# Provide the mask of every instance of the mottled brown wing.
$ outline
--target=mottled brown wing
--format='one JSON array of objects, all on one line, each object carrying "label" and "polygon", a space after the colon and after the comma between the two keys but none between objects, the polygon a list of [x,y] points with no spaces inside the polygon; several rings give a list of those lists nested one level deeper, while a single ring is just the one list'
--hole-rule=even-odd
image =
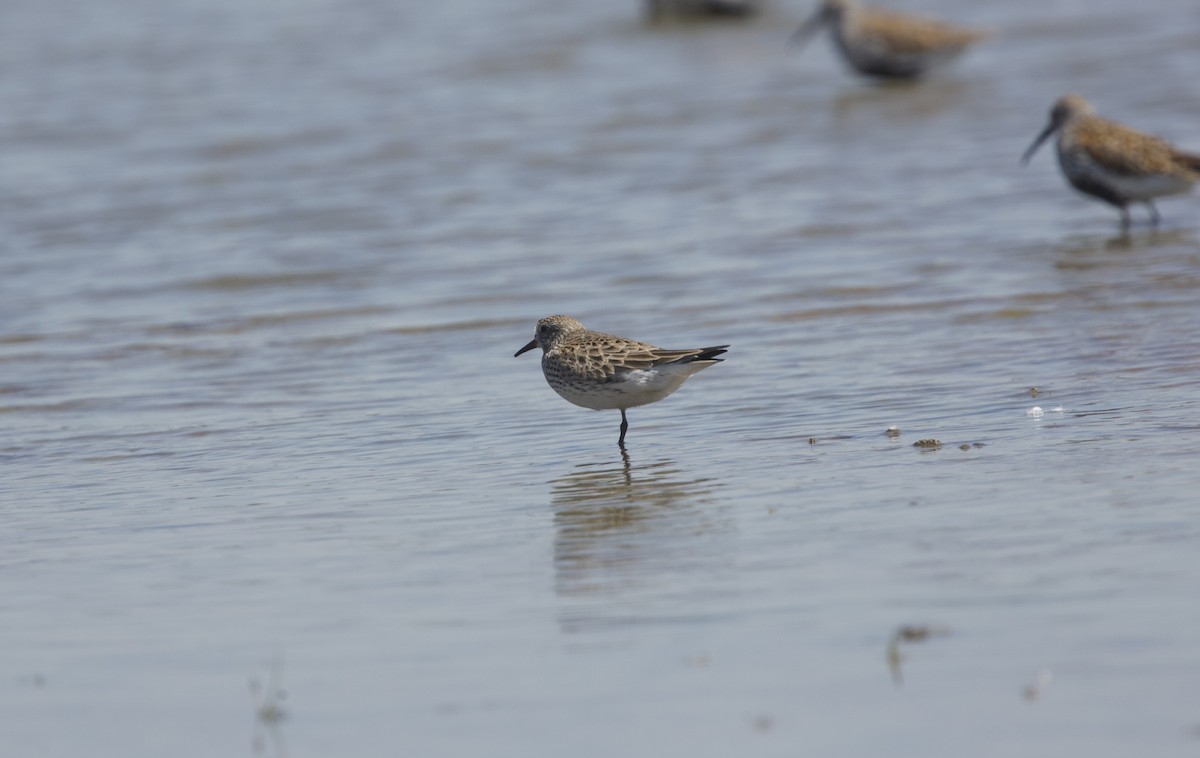
[{"label": "mottled brown wing", "polygon": [[715,356],[724,353],[727,345],[716,347],[685,350],[669,350],[626,338],[593,332],[589,332],[576,339],[571,340],[555,353],[554,359],[580,375],[599,380],[610,379],[628,371],[649,369],[656,365],[675,362],[691,358],[699,360],[718,360]]},{"label": "mottled brown wing", "polygon": [[986,36],[986,32],[957,27],[938,21],[917,16],[904,15],[871,8],[861,19],[860,33],[876,40],[894,54],[920,55],[943,50],[961,48]]},{"label": "mottled brown wing", "polygon": [[1125,175],[1168,174],[1186,173],[1187,169],[1176,160],[1178,153],[1163,139],[1143,133],[1115,122],[1097,117],[1090,117],[1083,120],[1075,126],[1073,134],[1076,144],[1097,162],[1116,173]]},{"label": "mottled brown wing", "polygon": [[637,347],[622,357],[615,369],[614,377],[619,377],[623,372],[648,369],[654,366],[682,362],[698,362],[713,363],[722,361],[717,356],[726,352],[727,345],[694,349],[674,350],[657,348],[637,342]]},{"label": "mottled brown wing", "polygon": [[672,350],[659,348],[645,343],[623,340],[619,354],[614,360],[614,370],[617,375],[623,371],[648,369],[654,366],[679,362],[698,361],[721,361],[716,356],[725,353],[728,345],[691,349]]},{"label": "mottled brown wing", "polygon": [[645,369],[654,365],[656,353],[659,349],[651,345],[611,335],[589,332],[576,339],[570,340],[556,351],[556,360],[571,367],[574,372],[591,379],[601,380],[612,377],[621,369]]},{"label": "mottled brown wing", "polygon": [[682,350],[670,350],[658,349],[655,364],[670,363],[685,360],[708,361],[719,362],[723,359],[715,357],[727,352],[728,345],[722,345],[701,348]]},{"label": "mottled brown wing", "polygon": [[642,370],[650,368],[659,362],[659,354],[663,352],[655,346],[631,340],[614,337],[606,347],[610,360],[613,373],[618,373],[623,370]]}]

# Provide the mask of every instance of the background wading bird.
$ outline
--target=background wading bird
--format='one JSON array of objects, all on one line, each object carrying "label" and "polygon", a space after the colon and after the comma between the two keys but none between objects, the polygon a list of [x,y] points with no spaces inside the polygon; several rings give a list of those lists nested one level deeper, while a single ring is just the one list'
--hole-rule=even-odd
[{"label": "background wading bird", "polygon": [[1129,203],[1142,202],[1149,208],[1152,224],[1158,224],[1160,216],[1152,201],[1155,197],[1187,193],[1200,178],[1200,156],[1177,150],[1167,141],[1095,115],[1093,107],[1080,95],[1067,95],[1058,99],[1051,110],[1049,122],[1022,156],[1022,163],[1026,165],[1039,147],[1054,133],[1058,132],[1056,147],[1061,170],[1070,184],[1081,192],[1117,207],[1121,214],[1122,227],[1130,225]]},{"label": "background wading bird", "polygon": [[955,26],[932,19],[862,6],[855,0],[825,0],[816,12],[790,38],[794,44],[804,44],[823,26],[830,27],[836,45],[845,60],[858,72],[870,76],[899,79],[912,79],[956,58],[971,44],[987,36],[987,32]]}]

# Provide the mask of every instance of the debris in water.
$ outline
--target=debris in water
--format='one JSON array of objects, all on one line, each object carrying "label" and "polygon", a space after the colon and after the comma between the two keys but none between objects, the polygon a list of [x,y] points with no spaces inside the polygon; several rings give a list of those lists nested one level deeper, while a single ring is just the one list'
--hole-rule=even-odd
[{"label": "debris in water", "polygon": [[887,647],[886,659],[895,685],[903,684],[901,665],[904,657],[901,653],[899,647],[901,643],[914,643],[923,642],[934,636],[944,636],[950,634],[949,628],[924,625],[902,625],[893,632]]},{"label": "debris in water", "polygon": [[1046,669],[1042,669],[1038,673],[1033,683],[1026,686],[1023,691],[1024,698],[1031,701],[1039,699],[1049,687],[1052,681],[1052,674],[1050,670]]}]

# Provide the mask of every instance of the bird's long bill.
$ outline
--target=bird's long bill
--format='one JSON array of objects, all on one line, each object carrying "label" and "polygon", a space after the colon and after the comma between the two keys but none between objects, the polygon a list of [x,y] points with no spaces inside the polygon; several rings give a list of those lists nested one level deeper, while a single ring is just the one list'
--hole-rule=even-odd
[{"label": "bird's long bill", "polygon": [[532,340],[514,354],[514,357],[518,357],[524,353],[538,346],[537,339]]},{"label": "bird's long bill", "polygon": [[821,11],[819,9],[815,14],[805,21],[789,38],[789,43],[795,46],[800,47],[805,45],[819,29],[824,21]]},{"label": "bird's long bill", "polygon": [[1038,136],[1022,156],[1021,161],[1022,164],[1027,164],[1033,155],[1046,140],[1054,131],[1058,125],[1052,120]]}]

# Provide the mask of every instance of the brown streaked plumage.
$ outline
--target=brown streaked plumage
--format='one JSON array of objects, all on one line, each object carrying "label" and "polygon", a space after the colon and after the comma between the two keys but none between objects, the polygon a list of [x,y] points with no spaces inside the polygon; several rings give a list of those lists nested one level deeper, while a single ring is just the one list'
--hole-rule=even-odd
[{"label": "brown streaked plumage", "polygon": [[693,374],[722,360],[716,356],[726,353],[727,345],[681,350],[667,350],[642,342],[589,330],[573,317],[558,315],[541,319],[537,325],[534,339],[516,352],[515,357],[536,347],[544,349],[541,364],[549,386],[570,403],[595,410],[620,409],[622,418],[618,445],[623,447],[628,425],[625,409],[658,401],[670,395]]},{"label": "brown streaked plumage", "polygon": [[969,45],[989,35],[985,31],[954,26],[937,20],[880,9],[860,6],[857,0],[824,0],[818,10],[792,36],[793,42],[803,43],[822,26],[830,26],[835,43],[845,60],[860,73],[876,77],[909,79],[919,77],[931,69],[958,57]]},{"label": "brown streaked plumage", "polygon": [[1130,225],[1128,205],[1135,202],[1144,203],[1150,211],[1152,223],[1158,224],[1160,216],[1153,202],[1153,198],[1189,192],[1200,179],[1200,156],[1178,150],[1165,140],[1097,116],[1089,102],[1079,95],[1067,95],[1058,99],[1051,110],[1049,122],[1022,156],[1022,162],[1026,164],[1041,145],[1054,133],[1058,133],[1056,148],[1061,169],[1068,182],[1079,191],[1120,209],[1122,226]]}]

